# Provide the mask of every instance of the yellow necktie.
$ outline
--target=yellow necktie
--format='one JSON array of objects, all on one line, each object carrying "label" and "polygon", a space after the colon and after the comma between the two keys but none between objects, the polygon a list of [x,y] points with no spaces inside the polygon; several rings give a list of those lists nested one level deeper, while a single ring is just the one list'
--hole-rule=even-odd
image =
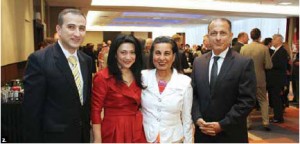
[{"label": "yellow necktie", "polygon": [[68,61],[72,64],[72,68],[71,68],[74,78],[77,88],[78,91],[81,104],[83,104],[83,97],[81,92],[82,90],[81,81],[80,72],[79,74],[79,69],[76,57],[74,56],[70,56],[68,59]]}]

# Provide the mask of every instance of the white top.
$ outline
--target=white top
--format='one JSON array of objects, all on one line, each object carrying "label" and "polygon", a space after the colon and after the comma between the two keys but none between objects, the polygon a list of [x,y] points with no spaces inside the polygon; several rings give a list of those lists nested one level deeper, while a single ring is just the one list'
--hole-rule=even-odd
[{"label": "white top", "polygon": [[[76,58],[78,65],[79,72],[80,76],[80,82],[81,86],[80,95],[83,96],[83,86],[84,82],[83,84],[83,79],[81,71],[79,59],[77,54],[77,50],[74,50],[76,51],[72,54],[64,48],[60,41],[58,39],[58,44],[59,44],[63,52],[67,59],[71,56],[74,56]],[[73,66],[70,62],[68,62],[69,64],[70,69],[72,70]]]},{"label": "white top", "polygon": [[174,69],[170,80],[162,93],[160,94],[156,77],[156,68],[151,70],[143,70],[142,75],[143,85],[146,86],[146,89],[142,90],[142,103],[143,124],[147,141],[150,142],[154,142],[160,133],[160,143],[166,143],[177,142],[183,139],[183,142],[188,143],[193,143],[192,126],[191,112],[193,97],[193,90],[191,84],[191,79],[187,76],[179,73]]}]

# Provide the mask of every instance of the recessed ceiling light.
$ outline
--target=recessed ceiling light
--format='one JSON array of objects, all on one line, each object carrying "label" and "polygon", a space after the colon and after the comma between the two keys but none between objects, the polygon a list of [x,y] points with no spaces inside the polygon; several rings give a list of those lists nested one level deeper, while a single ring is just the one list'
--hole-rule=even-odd
[{"label": "recessed ceiling light", "polygon": [[293,3],[289,2],[281,2],[277,4],[281,5],[291,5]]}]

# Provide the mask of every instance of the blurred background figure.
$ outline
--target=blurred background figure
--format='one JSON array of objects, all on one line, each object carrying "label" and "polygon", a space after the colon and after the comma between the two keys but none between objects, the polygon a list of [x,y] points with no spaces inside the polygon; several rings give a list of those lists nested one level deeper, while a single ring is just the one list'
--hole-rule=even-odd
[{"label": "blurred background figure", "polygon": [[235,45],[233,45],[232,49],[238,52],[239,53],[240,53],[241,47],[245,45],[246,44],[248,44],[249,38],[247,33],[245,32],[241,32],[238,34],[237,43],[236,41]]},{"label": "blurred background figure", "polygon": [[143,60],[144,64],[143,69],[149,69],[149,59],[150,51],[152,43],[152,39],[151,38],[147,38],[145,41],[144,45],[141,46],[144,46],[143,56]]},{"label": "blurred background figure", "polygon": [[43,41],[38,44],[39,49],[42,49],[46,47],[51,44],[54,44],[56,41],[52,38],[50,37],[46,37],[48,38],[44,39],[44,41]]},{"label": "blurred background figure", "polygon": [[102,44],[102,48],[98,55],[98,63],[99,63],[98,67],[98,71],[99,71],[107,67],[107,60],[109,51],[109,47],[104,41]]},{"label": "blurred background figure", "polygon": [[201,49],[202,54],[203,54],[207,53],[211,51],[211,47],[208,37],[207,33],[206,35],[203,36],[203,43]]},{"label": "blurred background figure", "polygon": [[92,61],[92,73],[94,74],[96,72],[96,68],[97,58],[94,52],[94,44],[90,43],[87,43],[85,47],[83,48],[83,52],[89,56],[91,57]]}]

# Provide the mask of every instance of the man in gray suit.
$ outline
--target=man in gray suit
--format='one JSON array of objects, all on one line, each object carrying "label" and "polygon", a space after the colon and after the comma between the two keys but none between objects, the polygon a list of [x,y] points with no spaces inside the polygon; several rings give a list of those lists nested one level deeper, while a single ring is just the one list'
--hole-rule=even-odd
[{"label": "man in gray suit", "polygon": [[[264,45],[260,43],[261,35],[261,31],[257,28],[253,28],[255,29],[252,29],[250,34],[253,41],[249,44],[242,47],[240,53],[240,54],[251,58],[254,62],[255,71],[257,83],[257,89],[256,96],[259,103],[259,105],[261,109],[262,119],[262,123],[266,131],[270,131],[269,124],[269,113],[268,111],[269,105],[266,93],[266,80],[265,69],[271,69],[272,67],[272,63],[270,55],[267,47]],[[248,128],[250,128],[251,124],[251,113],[248,117]]]}]

